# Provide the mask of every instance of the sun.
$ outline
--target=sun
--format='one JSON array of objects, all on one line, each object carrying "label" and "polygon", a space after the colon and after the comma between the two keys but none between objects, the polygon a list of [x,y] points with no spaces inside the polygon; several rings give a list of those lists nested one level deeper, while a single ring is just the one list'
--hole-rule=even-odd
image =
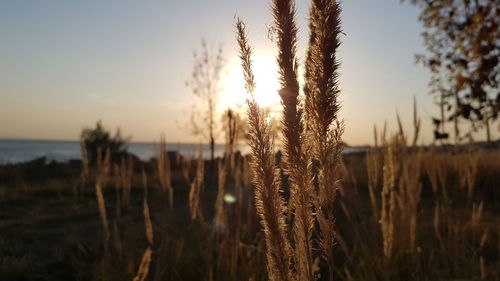
[{"label": "sun", "polygon": [[[280,98],[278,94],[279,85],[277,68],[274,55],[270,52],[256,52],[253,56],[253,71],[256,82],[255,97],[259,105],[273,112],[279,111],[281,107],[280,102]],[[224,75],[221,81],[222,90],[219,96],[218,111],[221,112],[230,108],[234,110],[243,111],[245,107],[245,102],[248,95],[244,87],[245,84],[240,59],[236,57],[230,60],[223,71]]]}]

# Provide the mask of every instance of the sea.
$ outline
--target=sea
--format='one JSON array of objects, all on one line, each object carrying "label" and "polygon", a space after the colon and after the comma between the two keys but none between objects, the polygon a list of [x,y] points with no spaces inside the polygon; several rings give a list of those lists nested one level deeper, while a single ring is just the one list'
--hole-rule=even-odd
[{"label": "sea", "polygon": [[[0,140],[0,165],[21,163],[44,157],[48,163],[52,161],[61,162],[67,162],[71,160],[77,160],[81,159],[80,143],[76,141],[14,140]],[[201,150],[203,157],[208,159],[210,156],[210,148],[208,144],[170,143],[166,143],[167,151],[176,151],[185,157],[196,157]],[[135,155],[143,161],[147,161],[154,157],[158,154],[159,148],[158,143],[134,142],[126,143],[126,150]],[[223,156],[224,150],[224,145],[220,144],[216,144],[214,153],[216,157]],[[350,153],[364,150],[363,148],[351,147],[344,148],[344,153]],[[236,148],[243,154],[249,153],[249,148],[245,145],[240,145]]]}]

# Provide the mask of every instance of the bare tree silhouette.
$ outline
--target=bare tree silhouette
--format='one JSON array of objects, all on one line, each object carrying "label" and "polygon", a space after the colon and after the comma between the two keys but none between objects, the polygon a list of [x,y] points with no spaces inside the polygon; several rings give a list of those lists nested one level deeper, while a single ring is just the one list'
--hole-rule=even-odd
[{"label": "bare tree silhouette", "polygon": [[201,50],[193,52],[194,64],[190,79],[186,82],[186,86],[192,89],[194,95],[197,96],[202,104],[202,108],[193,110],[191,117],[191,125],[192,133],[208,140],[210,146],[212,163],[214,159],[215,144],[217,128],[216,117],[216,107],[218,100],[218,95],[221,90],[219,83],[222,75],[222,71],[225,63],[222,53],[222,48],[220,45],[215,51],[209,49],[205,40],[201,40]]}]

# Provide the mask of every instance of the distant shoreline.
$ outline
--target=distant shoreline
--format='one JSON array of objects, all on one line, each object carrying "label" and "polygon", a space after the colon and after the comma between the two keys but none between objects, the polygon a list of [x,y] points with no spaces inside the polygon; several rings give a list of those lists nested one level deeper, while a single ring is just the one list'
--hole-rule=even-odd
[{"label": "distant shoreline", "polygon": [[[51,142],[66,143],[70,143],[79,142],[79,140],[59,140],[39,139],[5,138],[0,138],[0,142],[9,142],[7,141],[14,142]],[[203,146],[208,145],[208,143],[200,142],[170,142],[166,142],[167,147],[174,145],[185,145],[196,146],[194,145]],[[129,141],[124,144],[145,144],[149,145],[151,144],[158,145],[159,142],[151,141]],[[345,145],[345,148],[350,148],[354,149],[365,150],[373,146],[368,145],[356,145],[352,146],[348,145]],[[216,143],[215,146],[224,146],[224,143]],[[238,145],[242,146],[247,145],[243,142]]]},{"label": "distant shoreline", "polygon": [[[26,163],[42,159],[46,162],[68,163],[68,162],[81,159],[81,154],[79,141],[49,140],[30,140],[0,139],[0,165]],[[208,144],[178,143],[166,143],[167,151],[177,152],[184,157],[192,158],[197,156],[201,149],[204,158],[208,159],[210,152],[210,147]],[[142,161],[149,161],[157,155],[158,149],[158,143],[150,142],[129,142],[125,144],[125,150],[129,153],[134,155]],[[368,147],[345,147],[343,152],[347,154],[366,151]],[[225,149],[225,144],[216,144],[215,149],[215,156],[219,157],[223,156]],[[245,144],[239,144],[237,148],[244,156],[250,152],[250,148]]]},{"label": "distant shoreline", "polygon": [[[79,142],[81,141],[77,139],[71,140],[62,140],[40,139],[33,139],[13,138],[0,138],[0,142],[50,142],[69,143],[75,142]],[[204,143],[198,142],[167,142],[167,145],[172,145],[176,144],[185,145],[204,145]],[[158,142],[152,141],[129,141],[126,143],[137,144],[158,144]],[[218,145],[225,145],[222,143],[218,143],[220,144],[215,144]]]},{"label": "distant shoreline", "polygon": [[[79,141],[63,140],[39,140],[17,139],[0,139],[0,165],[26,163],[43,158],[48,163],[54,162],[61,163],[66,163],[81,159],[81,154]],[[166,143],[167,151],[177,152],[184,157],[191,158],[196,157],[201,150],[204,158],[208,159],[210,152],[210,146],[205,143]],[[148,162],[158,154],[158,143],[152,142],[127,142],[124,149],[129,153],[134,155],[142,161]],[[435,150],[452,152],[467,151],[470,149],[500,149],[500,140],[489,144],[482,142],[475,143],[471,146],[465,144],[457,146],[451,145],[442,145],[433,146],[427,145],[418,147],[426,151]],[[343,153],[348,154],[364,153],[373,147],[367,146],[345,146]],[[216,144],[215,149],[215,156],[220,157],[224,156],[225,144]],[[245,144],[241,144],[236,147],[244,156],[250,152],[249,147]]]}]

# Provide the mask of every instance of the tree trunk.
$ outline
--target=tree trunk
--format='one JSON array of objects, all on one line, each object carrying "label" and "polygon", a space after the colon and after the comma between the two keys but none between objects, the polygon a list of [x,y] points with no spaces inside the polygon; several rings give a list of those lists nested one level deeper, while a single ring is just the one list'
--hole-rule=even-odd
[{"label": "tree trunk", "polygon": [[486,138],[487,143],[490,144],[491,142],[491,134],[490,129],[489,118],[487,117],[486,116],[485,121]]},{"label": "tree trunk", "polygon": [[215,158],[214,158],[215,142],[214,138],[212,135],[210,138],[210,148],[211,158],[211,162],[213,163]]},{"label": "tree trunk", "polygon": [[458,124],[458,116],[457,112],[460,105],[459,97],[457,92],[455,95],[455,103],[456,108],[454,120],[454,124],[455,142],[456,147],[459,143],[460,139],[460,135]]},{"label": "tree trunk", "polygon": [[[441,129],[441,133],[444,134],[445,132],[445,125],[444,108],[444,93],[441,92],[440,101],[440,113],[441,121],[440,125]],[[444,138],[441,138],[441,146],[443,146],[444,142]]]}]

